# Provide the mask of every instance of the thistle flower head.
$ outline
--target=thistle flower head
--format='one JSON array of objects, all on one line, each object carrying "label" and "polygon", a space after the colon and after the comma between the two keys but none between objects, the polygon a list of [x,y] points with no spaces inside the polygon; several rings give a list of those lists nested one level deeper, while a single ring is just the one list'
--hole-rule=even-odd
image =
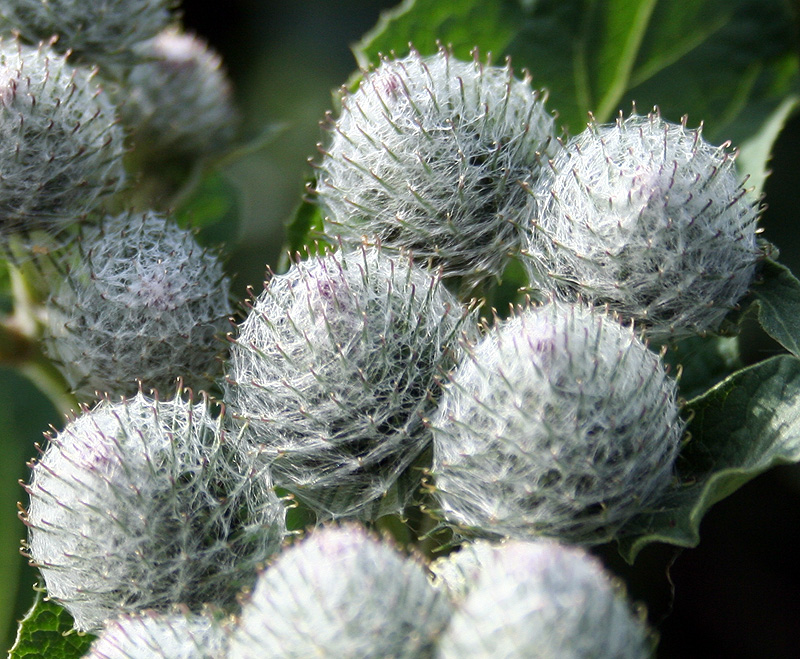
[{"label": "thistle flower head", "polygon": [[542,94],[531,89],[529,77],[516,80],[510,67],[459,61],[444,49],[427,58],[415,52],[399,60],[384,60],[377,69],[365,73],[358,90],[342,99],[342,114],[331,128],[331,139],[319,168],[317,188],[319,199],[327,214],[325,232],[344,241],[378,240],[386,247],[407,249],[419,260],[431,259],[442,266],[445,276],[460,276],[473,283],[502,274],[509,255],[520,249],[522,236],[517,220],[526,203],[525,185],[533,181],[555,145],[553,117],[545,111]]},{"label": "thistle flower head", "polygon": [[434,438],[433,475],[444,517],[478,534],[526,539],[544,534],[580,543],[608,540],[631,516],[646,508],[669,483],[683,428],[676,403],[676,385],[666,374],[660,359],[633,334],[608,315],[577,304],[555,303],[542,307],[527,309],[491,331],[470,350],[453,375],[432,421]]},{"label": "thistle flower head", "polygon": [[85,659],[218,659],[227,654],[227,629],[211,617],[183,612],[160,614],[150,611],[138,616],[122,616],[110,622],[92,645]]},{"label": "thistle flower head", "polygon": [[647,629],[609,578],[599,561],[578,548],[540,541],[536,542],[512,542],[479,552],[480,564],[475,567],[467,595],[455,609],[450,624],[440,638],[438,658],[443,659],[463,659],[497,657],[535,657],[543,659],[645,659],[651,655]]},{"label": "thistle flower head", "polygon": [[169,27],[139,49],[144,60],[131,69],[122,92],[124,96],[121,110],[124,123],[131,129],[135,146],[154,160],[181,157],[196,158],[215,154],[225,150],[232,142],[236,129],[237,118],[229,82],[221,66],[221,59],[201,39]]},{"label": "thistle flower head", "polygon": [[150,388],[170,390],[178,376],[183,377],[187,386],[201,388],[211,380],[208,374],[215,371],[224,344],[216,338],[224,328],[231,311],[227,279],[217,256],[201,248],[190,231],[178,227],[156,212],[140,214],[126,213],[107,218],[102,225],[86,229],[81,240],[75,246],[62,282],[51,295],[44,347],[47,354],[57,362],[72,389],[82,398],[92,399],[96,390],[116,395],[131,395],[138,390],[137,379]]},{"label": "thistle flower head", "polygon": [[173,0],[0,0],[0,27],[5,31],[16,31],[27,40],[33,43],[56,36],[55,45],[63,52],[70,51],[89,63],[103,65],[127,61],[133,58],[132,48],[138,43],[154,36],[171,21],[171,8],[177,3]]},{"label": "thistle flower head", "polygon": [[64,430],[51,437],[46,451],[33,466],[26,523],[29,527],[29,555],[42,572],[49,596],[63,604],[73,616],[78,630],[98,630],[106,619],[150,609],[164,611],[176,603],[197,611],[206,603],[231,608],[240,589],[253,583],[257,566],[277,550],[285,532],[283,503],[274,494],[265,475],[254,472],[253,457],[236,435],[224,432],[222,417],[214,418],[208,405],[177,397],[164,403],[141,395],[115,403],[105,400],[68,423]]},{"label": "thistle flower head", "polygon": [[423,417],[434,408],[439,376],[453,365],[457,340],[468,318],[437,276],[410,264],[404,257],[394,258],[373,247],[296,263],[285,275],[274,277],[254,303],[231,349],[225,400],[235,414],[247,423],[246,432],[271,462],[276,484],[291,490],[324,517],[351,515],[371,517],[401,506],[419,481],[419,473],[409,468],[431,442]]},{"label": "thistle flower head", "polygon": [[632,319],[654,339],[663,340],[717,329],[726,313],[737,303],[750,286],[760,254],[755,241],[758,204],[749,199],[737,176],[733,153],[724,147],[714,147],[701,137],[701,131],[666,122],[657,113],[646,116],[633,115],[610,125],[593,125],[569,142],[566,149],[554,159],[550,177],[542,177],[529,202],[530,229],[526,263],[532,286],[566,299],[582,298],[615,309],[624,319]]},{"label": "thistle flower head", "polygon": [[48,45],[28,46],[11,39],[0,39],[0,238],[16,232],[40,229],[56,232],[98,207],[102,197],[118,190],[124,178],[122,158],[124,148],[122,131],[116,122],[114,107],[104,91],[98,87],[92,71],[70,65]]},{"label": "thistle flower head", "polygon": [[230,656],[239,659],[306,657],[316,656],[379,659],[384,657],[411,658],[429,656],[435,638],[448,621],[451,611],[448,601],[428,583],[423,568],[415,562],[402,556],[394,549],[372,538],[356,527],[318,529],[300,544],[284,551],[270,568],[260,576],[250,600],[244,604],[240,625],[231,639]]}]

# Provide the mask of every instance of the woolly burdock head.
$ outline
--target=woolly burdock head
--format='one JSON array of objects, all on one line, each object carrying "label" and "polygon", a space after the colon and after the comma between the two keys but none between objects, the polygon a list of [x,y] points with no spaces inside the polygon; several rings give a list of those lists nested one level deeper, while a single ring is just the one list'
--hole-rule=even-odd
[{"label": "woolly burdock head", "polygon": [[68,423],[64,430],[50,437],[48,447],[33,466],[26,523],[29,527],[28,551],[32,562],[40,568],[50,597],[63,604],[73,616],[77,630],[98,630],[107,619],[148,609],[163,611],[178,603],[198,612],[205,603],[232,610],[239,590],[253,583],[257,567],[278,549],[285,533],[285,507],[272,491],[268,479],[237,435],[225,432],[222,417],[214,418],[206,402],[196,404],[179,396],[167,403],[140,395],[117,404],[105,400]]},{"label": "woolly burdock head", "polygon": [[449,619],[451,607],[446,598],[428,583],[423,566],[401,555],[393,548],[369,536],[360,527],[320,528],[301,543],[284,551],[270,568],[260,576],[249,601],[244,604],[240,624],[231,641],[229,657],[239,659],[313,657],[356,657],[367,659],[429,657],[436,638]]},{"label": "woolly burdock head", "polygon": [[131,129],[136,149],[152,160],[181,157],[196,158],[218,154],[230,146],[234,137],[238,118],[233,103],[231,87],[221,65],[221,59],[199,38],[172,28],[164,31],[141,47],[140,51],[144,61],[132,68],[124,85],[121,109],[123,121]]},{"label": "woolly burdock head", "polygon": [[85,659],[218,659],[226,655],[228,631],[224,625],[209,616],[181,612],[162,614],[149,611],[139,616],[123,616],[108,623],[100,636],[92,645]]},{"label": "woolly burdock head", "polygon": [[667,375],[659,357],[648,349],[629,328],[622,327],[614,318],[581,305],[555,303],[523,311],[487,333],[468,353],[452,376],[433,419],[434,448],[433,473],[443,516],[468,533],[525,539],[545,535],[576,542],[600,542],[610,539],[629,518],[648,507],[670,482],[683,428],[676,403],[676,384]]},{"label": "woolly burdock head", "polygon": [[179,227],[155,212],[142,214],[125,213],[107,219],[103,224],[86,229],[68,258],[63,281],[51,295],[44,347],[46,352],[57,364],[76,394],[85,399],[92,399],[96,391],[119,395],[131,395],[138,390],[137,379],[150,388],[172,390],[177,377],[182,377],[187,386],[198,389],[208,385],[212,375],[220,366],[218,358],[225,346],[219,338],[231,313],[228,286],[219,258],[198,245],[191,231]]},{"label": "woolly burdock head", "polygon": [[551,176],[542,178],[529,202],[529,240],[526,263],[532,287],[565,299],[581,298],[609,307],[626,319],[634,320],[655,341],[717,330],[725,315],[749,289],[760,254],[756,244],[756,224],[759,212],[758,203],[749,198],[736,173],[733,151],[706,143],[700,130],[666,122],[657,113],[646,116],[633,115],[608,126],[593,124],[569,142],[566,149],[553,162]]},{"label": "woolly burdock head", "polygon": [[276,485],[287,488],[315,509],[320,518],[356,515],[368,518],[400,509],[421,480],[419,471],[410,467],[430,443],[430,434],[422,418],[434,409],[439,390],[439,377],[453,366],[459,336],[469,318],[436,275],[413,265],[404,257],[393,258],[375,247],[333,254],[294,264],[285,275],[274,277],[256,299],[233,344],[228,369],[225,400],[235,415],[247,423],[244,431],[271,462]]},{"label": "woolly burdock head", "polygon": [[38,48],[23,45],[12,39],[1,39],[0,44],[0,239],[11,233],[43,229],[55,233],[97,208],[103,196],[116,192],[123,180],[123,134],[116,122],[114,106],[95,80],[93,72],[70,65],[48,45],[40,44]]},{"label": "woolly burdock head", "polygon": [[92,65],[97,64],[106,68],[117,63],[131,61],[134,56],[132,49],[138,43],[153,37],[171,22],[171,8],[178,3],[171,0],[0,0],[0,26],[5,32],[14,31],[30,42],[35,43],[57,37],[54,41],[56,47],[63,52],[70,51]]},{"label": "woolly burdock head", "polygon": [[465,659],[499,657],[534,657],[542,659],[646,659],[651,656],[652,642],[645,624],[632,610],[624,596],[606,573],[599,561],[582,550],[552,542],[512,542],[483,550],[470,558],[478,557],[466,595],[456,608],[449,625],[440,638],[437,656],[441,659]]},{"label": "woolly burdock head", "polygon": [[445,277],[457,276],[472,284],[501,275],[510,255],[518,252],[523,238],[518,222],[528,195],[524,186],[533,182],[555,146],[554,119],[544,108],[543,95],[531,89],[529,76],[516,80],[510,66],[499,67],[475,61],[461,62],[444,49],[436,54],[425,58],[415,51],[401,60],[384,59],[377,69],[365,73],[358,90],[342,99],[342,113],[331,129],[331,138],[318,169],[317,193],[326,213],[325,232],[344,241],[378,240],[386,247],[407,249],[420,261],[431,259],[443,268]]}]

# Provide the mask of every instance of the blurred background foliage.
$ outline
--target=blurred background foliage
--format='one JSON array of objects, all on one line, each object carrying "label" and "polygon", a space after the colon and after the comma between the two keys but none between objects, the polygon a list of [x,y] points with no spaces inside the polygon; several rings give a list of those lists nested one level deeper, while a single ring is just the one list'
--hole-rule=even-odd
[{"label": "blurred background foliage", "polygon": [[[266,265],[277,265],[285,239],[284,225],[303,195],[304,179],[312,173],[306,159],[317,157],[316,145],[324,136],[318,124],[334,105],[333,90],[345,83],[357,66],[349,47],[376,23],[381,11],[398,4],[390,0],[307,0],[303,3],[243,0],[209,3],[199,0],[183,0],[184,21],[188,28],[205,37],[222,55],[232,79],[247,135],[256,136],[266,127],[281,127],[263,148],[223,167],[221,185],[230,191],[231,217],[238,216],[237,240],[228,240],[228,270],[236,273],[235,296],[244,300],[248,284],[259,290]],[[646,548],[632,567],[624,564],[614,547],[596,549],[610,567],[626,581],[630,595],[647,607],[649,618],[661,635],[658,657],[792,658],[800,653],[800,466],[774,468],[714,507],[703,521],[700,547],[684,551],[661,545]],[[44,396],[14,370],[0,370],[0,551],[0,633],[10,643],[18,620],[30,603],[34,575],[17,551],[25,529],[16,518],[14,502],[25,499],[16,479],[26,478],[25,460],[32,457],[47,423],[62,425],[58,415]],[[763,220],[766,236],[781,249],[781,261],[800,273],[800,226],[798,222],[800,117],[790,120],[779,139],[765,190],[768,208]],[[744,328],[743,349],[757,361],[779,350],[754,329]],[[796,17],[798,2],[791,2]]]}]

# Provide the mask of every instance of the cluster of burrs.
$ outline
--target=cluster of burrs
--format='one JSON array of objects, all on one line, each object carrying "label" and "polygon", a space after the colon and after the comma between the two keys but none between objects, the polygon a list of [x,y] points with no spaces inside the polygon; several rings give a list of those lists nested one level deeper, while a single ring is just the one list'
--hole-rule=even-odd
[{"label": "cluster of burrs", "polygon": [[92,659],[168,658],[173,659],[245,659],[319,657],[464,659],[500,657],[647,659],[654,643],[644,622],[628,603],[622,590],[589,553],[551,541],[510,542],[502,544],[476,543],[427,566],[354,526],[329,526],[318,529],[282,553],[258,579],[237,620],[181,611],[125,616],[111,623],[86,656]]},{"label": "cluster of burrs", "polygon": [[[663,341],[714,331],[750,286],[760,254],[755,241],[758,204],[749,199],[735,172],[733,152],[655,114],[595,125],[573,139],[559,139],[545,97],[509,67],[458,60],[444,48],[435,54],[383,60],[343,102],[318,166],[316,195],[325,214],[324,235],[331,246],[269,278],[232,336],[221,387],[225,413],[181,394],[166,403],[136,392],[136,380],[163,388],[178,375],[199,388],[217,351],[208,347],[229,309],[225,278],[216,259],[154,212],[117,214],[79,229],[81,239],[52,261],[65,283],[50,294],[45,347],[80,396],[106,390],[122,402],[102,401],[52,435],[29,481],[28,552],[44,576],[49,593],[72,613],[80,630],[103,631],[91,657],[529,657],[648,657],[648,631],[593,558],[558,542],[597,543],[618,537],[632,519],[655,508],[671,481],[684,430],[675,382],[642,337]],[[420,566],[353,526],[325,526],[282,553],[259,575],[256,567],[278,551],[286,530],[284,504],[272,491],[276,486],[324,522],[352,518],[368,523],[419,501],[424,476],[437,514],[465,546],[435,567],[433,586]],[[139,86],[123,113],[150,158],[166,125],[155,108],[180,102],[163,96],[183,63],[148,73],[164,59],[185,57],[216,71],[218,62],[172,31],[129,49],[150,54],[123,77]],[[462,299],[502,281],[512,260],[524,265],[533,302],[504,318],[479,323],[476,306]],[[121,43],[108,68],[117,75],[130,62]],[[25,98],[21,73],[3,98]],[[96,57],[88,32],[75,57]],[[44,22],[57,2],[33,2]],[[218,109],[206,113],[216,127],[227,123]],[[193,70],[190,82],[203,89],[208,77]],[[170,136],[182,144],[201,144],[204,139]],[[6,21],[23,15],[0,8]],[[240,607],[235,594],[251,586]]]}]

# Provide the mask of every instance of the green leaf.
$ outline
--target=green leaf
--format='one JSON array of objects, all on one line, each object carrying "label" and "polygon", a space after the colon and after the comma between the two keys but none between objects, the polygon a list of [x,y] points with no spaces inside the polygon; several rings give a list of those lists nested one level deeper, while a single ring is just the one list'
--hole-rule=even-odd
[{"label": "green leaf", "polygon": [[39,595],[34,604],[20,625],[16,642],[9,655],[9,659],[78,659],[84,656],[95,637],[73,631],[73,620],[67,611],[57,604]]},{"label": "green leaf", "polygon": [[690,440],[683,446],[678,462],[678,478],[650,512],[640,514],[625,526],[619,544],[620,552],[626,560],[632,563],[639,552],[650,543],[663,542],[684,547],[695,547],[699,541],[699,528],[703,516],[709,508],[761,473],[776,465],[800,462],[800,360],[790,355],[780,355],[738,372],[703,395],[689,402],[685,411],[693,417],[689,424]]},{"label": "green leaf", "polygon": [[399,57],[408,53],[410,42],[422,55],[435,53],[439,43],[453,46],[455,55],[463,59],[468,59],[473,48],[479,47],[482,54],[493,53],[496,57],[505,53],[525,15],[524,7],[512,0],[500,0],[489,2],[482,0],[405,0],[397,8],[383,13],[376,27],[365,35],[352,49],[361,69],[378,63],[380,54],[388,55],[394,51]]},{"label": "green leaf", "polygon": [[176,214],[176,218],[180,226],[198,229],[200,242],[207,245],[235,241],[240,222],[239,195],[237,188],[221,172],[213,171],[207,174],[190,198],[181,205]]},{"label": "green leaf", "polygon": [[535,85],[550,90],[550,106],[558,112],[560,122],[571,134],[581,131],[591,111],[600,122],[607,122],[619,111],[628,112],[634,103],[645,112],[657,104],[667,120],[676,121],[688,114],[693,124],[704,122],[707,140],[745,145],[757,135],[742,163],[760,191],[769,146],[794,105],[786,100],[798,88],[798,57],[795,51],[791,15],[783,0],[697,0],[679,5],[665,0],[542,0],[530,4],[527,12],[519,2],[470,0],[443,3],[432,0],[408,0],[384,16],[376,27],[354,50],[360,65],[376,62],[378,52],[404,54],[410,41],[423,53],[430,53],[438,40],[452,44],[457,55],[464,58],[474,46],[499,56],[510,55],[516,67],[525,67],[533,73]]},{"label": "green leaf", "polygon": [[766,258],[762,268],[760,281],[753,285],[750,295],[753,301],[753,306],[757,311],[757,317],[764,331],[794,355],[800,357],[800,282],[785,266]]},{"label": "green leaf", "polygon": [[770,159],[774,143],[789,117],[796,109],[800,100],[800,96],[790,95],[782,101],[766,119],[760,129],[755,132],[740,144],[740,152],[737,160],[738,170],[748,176],[747,186],[753,188],[753,193],[757,196],[762,193],[769,171],[767,166]]}]

